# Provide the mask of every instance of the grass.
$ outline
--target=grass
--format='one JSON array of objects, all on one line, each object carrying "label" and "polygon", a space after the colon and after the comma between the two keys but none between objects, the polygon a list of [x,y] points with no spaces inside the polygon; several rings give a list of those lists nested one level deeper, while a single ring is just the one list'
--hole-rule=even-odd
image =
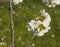
[{"label": "grass", "polygon": [[[24,0],[23,2],[18,5],[14,6],[13,4],[13,10],[18,14],[21,16],[28,18],[32,18],[36,15],[38,15],[41,9],[45,9],[47,13],[48,12],[50,15],[52,20],[50,26],[51,26],[51,30],[43,36],[41,37],[36,36],[35,38],[32,38],[32,33],[27,31],[26,26],[26,25],[30,20],[19,19],[13,16],[14,23],[15,33],[15,47],[28,47],[28,45],[31,47],[60,47],[60,8],[59,10],[60,6],[58,6],[55,8],[49,8],[44,5],[40,0]],[[5,42],[8,47],[10,46],[11,42],[11,37],[10,24],[10,20],[9,16],[10,18],[9,7],[9,3],[0,3],[0,15],[0,19],[2,19],[2,21],[0,21],[0,42],[4,42]],[[4,36],[6,36],[6,38],[2,41],[1,38]],[[53,39],[52,34],[56,35],[55,36]],[[34,45],[36,46],[32,46],[32,43],[36,44]],[[21,39],[20,40],[18,39],[20,36]],[[1,7],[2,5],[3,7],[2,9]],[[3,47],[2,45],[1,47]]]}]

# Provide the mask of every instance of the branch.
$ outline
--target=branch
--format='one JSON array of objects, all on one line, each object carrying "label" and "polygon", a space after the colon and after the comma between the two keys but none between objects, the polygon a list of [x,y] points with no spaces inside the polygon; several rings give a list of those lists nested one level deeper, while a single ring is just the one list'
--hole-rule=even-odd
[{"label": "branch", "polygon": [[12,43],[11,47],[15,47],[14,44],[14,30],[13,19],[12,14],[13,16],[12,9],[12,0],[9,0],[10,10],[10,21],[11,31],[12,35],[11,42]]},{"label": "branch", "polygon": [[15,16],[20,19],[29,20],[31,20],[31,18],[27,18],[20,16],[14,11],[11,12],[15,15],[13,16]]}]

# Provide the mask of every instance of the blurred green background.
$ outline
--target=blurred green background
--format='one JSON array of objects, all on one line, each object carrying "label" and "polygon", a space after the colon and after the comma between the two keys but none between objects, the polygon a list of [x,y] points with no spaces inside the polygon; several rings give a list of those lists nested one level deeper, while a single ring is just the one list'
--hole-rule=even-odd
[{"label": "blurred green background", "polygon": [[[41,9],[45,9],[47,13],[48,12],[50,15],[52,20],[50,26],[51,26],[51,30],[48,30],[50,31],[43,36],[41,37],[35,36],[33,39],[33,34],[31,32],[27,31],[26,27],[27,23],[31,20],[27,20],[20,18],[16,18],[18,17],[13,16],[14,23],[15,35],[15,47],[60,47],[60,6],[56,6],[55,8],[49,8],[43,4],[41,0],[23,0],[23,2],[17,5],[13,5],[13,10],[19,15],[26,18],[32,18],[36,15],[38,15]],[[9,2],[5,2],[1,3],[0,1],[0,43],[2,42],[4,42],[6,46],[2,46],[4,45],[1,46],[1,44],[0,45],[0,47],[8,47],[11,45],[11,37],[10,24],[10,17],[9,6]]]}]

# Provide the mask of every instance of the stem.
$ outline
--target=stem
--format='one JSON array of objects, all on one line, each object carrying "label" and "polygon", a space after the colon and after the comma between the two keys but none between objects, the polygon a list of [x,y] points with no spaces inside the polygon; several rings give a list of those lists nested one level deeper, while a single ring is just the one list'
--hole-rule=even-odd
[{"label": "stem", "polygon": [[15,15],[13,16],[15,16],[20,19],[29,20],[31,20],[31,18],[23,17],[19,15],[14,11],[11,12]]},{"label": "stem", "polygon": [[13,16],[12,9],[12,0],[9,0],[10,6],[10,20],[11,32],[12,33],[11,40],[11,44],[12,42],[11,47],[14,47],[14,30],[13,19],[12,14]]}]

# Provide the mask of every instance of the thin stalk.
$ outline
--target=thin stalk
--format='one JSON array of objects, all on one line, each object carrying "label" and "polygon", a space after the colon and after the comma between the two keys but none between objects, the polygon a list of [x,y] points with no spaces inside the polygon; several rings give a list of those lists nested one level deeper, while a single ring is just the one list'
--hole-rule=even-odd
[{"label": "thin stalk", "polygon": [[15,47],[14,44],[14,29],[13,18],[12,7],[12,0],[9,0],[10,10],[10,21],[11,33],[12,33],[11,38],[11,47]]}]

